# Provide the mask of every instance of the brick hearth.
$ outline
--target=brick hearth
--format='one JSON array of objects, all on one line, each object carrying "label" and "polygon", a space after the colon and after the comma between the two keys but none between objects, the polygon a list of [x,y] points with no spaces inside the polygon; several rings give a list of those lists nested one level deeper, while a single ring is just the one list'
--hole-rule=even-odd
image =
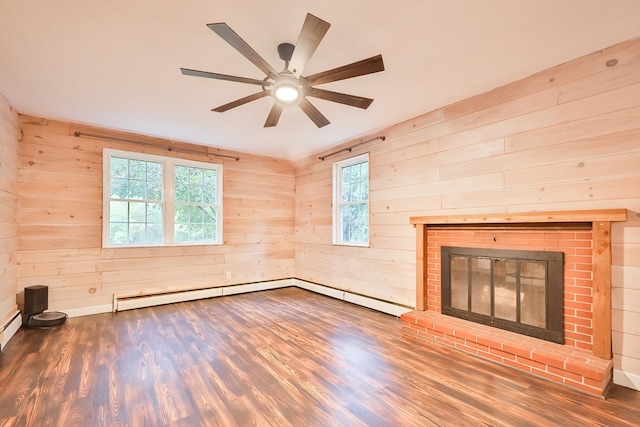
[{"label": "brick hearth", "polygon": [[[613,364],[611,359],[610,316],[610,221],[626,221],[626,210],[592,211],[481,215],[442,217],[413,217],[410,222],[416,225],[417,239],[416,253],[417,311],[402,315],[403,329],[427,340],[452,347],[479,357],[548,379],[596,396],[604,396],[612,379]],[[465,247],[547,251],[560,251],[565,253],[563,296],[565,345],[558,344],[441,314],[440,297],[440,249],[442,245]]]},{"label": "brick hearth", "polygon": [[432,311],[414,311],[402,315],[401,320],[405,330],[416,334],[425,339],[447,346],[554,381],[596,396],[604,396],[611,379],[613,365],[612,361],[595,357],[589,351],[545,341],[448,316]]}]

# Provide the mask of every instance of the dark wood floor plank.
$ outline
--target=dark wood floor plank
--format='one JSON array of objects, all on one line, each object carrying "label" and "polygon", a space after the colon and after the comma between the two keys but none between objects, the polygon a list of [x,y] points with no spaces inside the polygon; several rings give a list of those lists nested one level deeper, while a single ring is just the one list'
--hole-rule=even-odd
[{"label": "dark wood floor plank", "polygon": [[375,311],[294,288],[287,288],[71,319],[66,324],[48,330],[19,330],[0,356],[0,426],[128,426],[132,427],[187,426],[339,426],[584,426],[637,426],[640,422],[640,393],[614,385],[607,400],[595,398],[559,385],[428,342],[403,331],[399,319]]}]

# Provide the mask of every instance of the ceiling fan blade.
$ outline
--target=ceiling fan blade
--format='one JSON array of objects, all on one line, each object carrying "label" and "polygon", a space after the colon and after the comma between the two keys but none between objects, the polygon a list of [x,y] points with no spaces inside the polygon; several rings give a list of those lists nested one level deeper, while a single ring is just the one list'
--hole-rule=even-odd
[{"label": "ceiling fan blade", "polygon": [[187,75],[230,81],[259,85],[264,86],[270,83],[263,80],[259,80],[255,79],[236,76],[222,74],[202,71],[182,68],[181,69],[182,74]]},{"label": "ceiling fan blade", "polygon": [[314,85],[332,82],[351,78],[373,73],[379,72],[384,70],[384,65],[381,54],[373,57],[352,63],[341,67],[315,74],[310,76],[304,77],[310,84]]},{"label": "ceiling fan blade", "polygon": [[274,102],[273,106],[268,116],[264,125],[264,127],[272,127],[276,126],[283,110],[283,104],[279,102]]},{"label": "ceiling fan blade", "polygon": [[289,68],[296,76],[300,76],[307,64],[328,30],[331,24],[311,14],[307,14],[297,42],[289,64]]},{"label": "ceiling fan blade", "polygon": [[220,112],[224,112],[231,109],[247,103],[264,97],[270,95],[270,91],[263,91],[256,93],[239,99],[221,106],[213,109],[210,111]]},{"label": "ceiling fan blade", "polygon": [[307,96],[313,97],[326,100],[343,104],[363,109],[367,109],[374,99],[367,98],[341,93],[325,90],[317,88],[312,88],[308,91]]},{"label": "ceiling fan blade", "polygon": [[214,23],[206,25],[260,69],[269,76],[275,79],[279,73],[269,64],[235,32],[225,23]]},{"label": "ceiling fan blade", "polygon": [[300,107],[311,120],[315,123],[318,128],[328,125],[330,123],[328,119],[314,106],[304,97],[298,102]]}]

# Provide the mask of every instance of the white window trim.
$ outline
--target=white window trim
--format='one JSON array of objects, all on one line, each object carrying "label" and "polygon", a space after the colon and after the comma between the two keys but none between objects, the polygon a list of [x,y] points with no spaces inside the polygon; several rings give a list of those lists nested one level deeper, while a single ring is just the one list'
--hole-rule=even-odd
[{"label": "white window trim", "polygon": [[[102,233],[102,248],[125,248],[148,247],[181,246],[214,245],[219,245],[223,243],[222,229],[223,215],[222,196],[223,170],[222,165],[140,153],[104,148],[103,153],[103,210]],[[163,194],[164,214],[163,231],[164,243],[152,243],[117,245],[109,244],[110,193],[111,173],[111,157],[117,157],[161,163],[163,167]],[[216,190],[217,206],[216,234],[218,238],[216,242],[174,242],[175,191],[174,184],[174,176],[175,166],[184,166],[216,170],[217,186]]]},{"label": "white window trim", "polygon": [[[332,223],[333,245],[343,246],[370,247],[370,202],[369,198],[370,190],[368,185],[367,208],[367,218],[369,231],[366,242],[346,242],[341,240],[340,204],[341,196],[341,176],[342,168],[367,161],[370,172],[369,153],[365,153],[360,155],[340,161],[334,163],[332,176],[333,182],[333,196]],[[369,184],[370,182],[370,174],[369,176]]]}]

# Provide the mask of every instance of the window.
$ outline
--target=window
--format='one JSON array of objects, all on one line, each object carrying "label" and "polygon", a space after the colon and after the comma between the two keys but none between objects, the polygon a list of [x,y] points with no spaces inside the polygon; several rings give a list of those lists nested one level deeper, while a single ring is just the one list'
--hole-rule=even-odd
[{"label": "window", "polygon": [[103,247],[110,247],[199,244],[217,244],[221,243],[222,205],[222,166],[151,155],[104,149],[103,197]]},{"label": "window", "polygon": [[368,246],[369,242],[369,157],[367,153],[346,160],[334,163],[333,168],[333,186],[334,190],[333,211],[333,243],[343,245]]}]

